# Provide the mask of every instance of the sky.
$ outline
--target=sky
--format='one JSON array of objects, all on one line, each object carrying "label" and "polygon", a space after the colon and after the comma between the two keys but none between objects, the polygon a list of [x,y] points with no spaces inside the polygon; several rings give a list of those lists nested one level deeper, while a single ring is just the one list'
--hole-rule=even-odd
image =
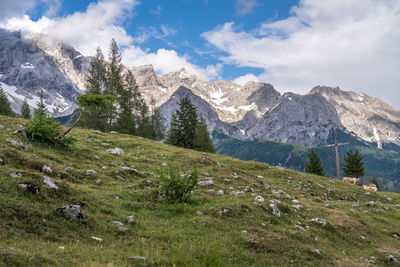
[{"label": "sky", "polygon": [[120,47],[124,65],[131,66],[152,64],[159,75],[184,68],[204,80],[210,81],[222,79],[234,81],[240,85],[248,81],[270,82],[280,92],[306,93],[318,85],[337,86],[346,91],[362,92],[382,99],[400,110],[400,0],[206,0],[23,0],[0,0],[0,27],[14,30],[19,29],[28,36],[37,33],[43,33],[62,40],[73,46],[84,55],[92,56],[99,45],[106,56],[111,38],[115,38]]}]

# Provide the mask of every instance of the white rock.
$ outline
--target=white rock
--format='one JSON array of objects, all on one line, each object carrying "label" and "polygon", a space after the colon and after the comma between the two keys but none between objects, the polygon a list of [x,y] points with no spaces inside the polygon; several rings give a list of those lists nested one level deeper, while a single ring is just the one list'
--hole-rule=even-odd
[{"label": "white rock", "polygon": [[96,241],[100,242],[104,241],[100,238],[93,236],[90,238]]},{"label": "white rock", "polygon": [[43,165],[42,172],[50,174],[52,173],[52,171],[51,167],[45,165],[44,167]]},{"label": "white rock", "polygon": [[100,156],[96,154],[94,156],[95,159],[100,159]]},{"label": "white rock", "polygon": [[262,202],[264,202],[264,198],[261,196],[256,196],[255,199],[255,201]]},{"label": "white rock", "polygon": [[241,197],[245,195],[245,192],[243,191],[235,191],[237,192],[233,192],[233,195],[236,197]]},{"label": "white rock", "polygon": [[325,219],[318,218],[315,218],[311,219],[307,222],[311,222],[322,225],[323,226],[325,226],[327,222]]},{"label": "white rock", "polygon": [[61,246],[57,248],[60,248],[58,249],[65,250],[65,247],[63,246]]},{"label": "white rock", "polygon": [[369,201],[371,202],[367,202],[366,205],[367,206],[376,206],[377,203],[374,201]]},{"label": "white rock", "polygon": [[130,256],[129,259],[140,260],[146,260],[146,257],[142,256]]},{"label": "white rock", "polygon": [[16,172],[8,174],[13,178],[18,178],[22,177],[22,174],[20,173],[14,173]]},{"label": "white rock", "polygon": [[95,170],[87,170],[86,173],[86,175],[93,177],[97,177],[98,174],[97,173]]},{"label": "white rock", "polygon": [[118,221],[115,220],[111,221],[111,223],[117,226],[123,226],[123,223],[122,223]]},{"label": "white rock", "polygon": [[114,155],[122,155],[124,153],[122,149],[117,147],[113,149],[109,149],[105,151],[108,152]]},{"label": "white rock", "polygon": [[134,223],[135,222],[135,218],[134,215],[130,215],[132,216],[128,216],[127,219],[127,223],[130,224]]},{"label": "white rock", "polygon": [[314,249],[316,248],[312,249],[311,248],[311,252],[315,253],[316,254],[321,256],[322,255],[319,249]]},{"label": "white rock", "polygon": [[102,180],[99,179],[98,181],[97,179],[95,183],[99,185],[102,184]]},{"label": "white rock", "polygon": [[299,203],[299,201],[295,199],[293,199],[292,202],[295,203]]},{"label": "white rock", "polygon": [[59,188],[51,178],[46,176],[43,176],[43,180],[44,186],[45,188],[50,189],[59,190]]},{"label": "white rock", "polygon": [[71,167],[65,167],[63,171],[64,175],[65,174],[71,171],[75,170],[75,168]]},{"label": "white rock", "polygon": [[214,185],[214,181],[210,179],[202,181],[199,181],[197,184],[200,186],[207,186]]},{"label": "white rock", "polygon": [[279,216],[281,215],[279,210],[276,204],[272,203],[271,202],[270,206],[272,209],[272,214],[277,217],[281,217]]},{"label": "white rock", "polygon": [[161,167],[168,167],[168,164],[165,162],[164,161],[161,165],[163,166]]},{"label": "white rock", "polygon": [[224,195],[224,191],[222,190],[218,190],[220,191],[216,191],[218,192],[215,194],[219,196]]}]

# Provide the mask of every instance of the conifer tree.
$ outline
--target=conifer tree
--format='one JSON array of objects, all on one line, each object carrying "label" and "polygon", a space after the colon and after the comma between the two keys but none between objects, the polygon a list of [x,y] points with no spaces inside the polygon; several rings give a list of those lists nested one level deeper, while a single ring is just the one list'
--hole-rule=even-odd
[{"label": "conifer tree", "polygon": [[[110,46],[109,58],[109,62],[106,69],[106,83],[105,94],[119,97],[123,92],[124,89],[122,75],[122,66],[121,61],[122,59],[116,41],[112,38]],[[107,108],[108,113],[108,117],[107,119],[110,126],[114,124],[116,119],[117,113],[116,106],[113,104]]]},{"label": "conifer tree", "polygon": [[324,171],[321,162],[318,156],[314,150],[311,150],[309,154],[309,162],[305,165],[305,169],[307,173],[310,173],[322,176],[326,175],[324,173]]},{"label": "conifer tree", "polygon": [[1,86],[0,84],[0,115],[13,116],[14,116],[14,112],[12,110],[10,106],[10,104],[6,95]]},{"label": "conifer tree", "polygon": [[104,56],[100,48],[98,47],[96,51],[96,54],[91,63],[90,68],[85,78],[86,85],[85,83],[85,85],[87,94],[102,94],[105,89],[105,83],[106,67],[104,60]]},{"label": "conifer tree", "polygon": [[161,140],[164,138],[165,134],[165,127],[164,123],[165,119],[163,118],[159,109],[155,109],[152,114],[150,120],[151,126],[150,131],[150,138],[154,140]]},{"label": "conifer tree", "polygon": [[21,107],[21,116],[26,119],[31,119],[31,113],[30,108],[26,100],[27,99],[25,99]]},{"label": "conifer tree", "polygon": [[166,142],[168,144],[176,146],[179,146],[177,137],[179,133],[178,126],[178,122],[176,116],[176,112],[172,112],[171,117],[170,126],[168,130]]},{"label": "conifer tree", "polygon": [[352,151],[354,150],[349,150],[345,156],[344,158],[345,162],[343,169],[344,173],[344,175],[351,177],[362,177],[364,174],[364,164],[362,160],[363,158],[361,154],[358,150]]},{"label": "conifer tree", "polygon": [[206,152],[215,153],[215,151],[210,135],[209,131],[208,131],[206,123],[203,117],[201,117],[200,121],[197,123],[195,133],[194,142],[194,149],[200,151]]},{"label": "conifer tree", "polygon": [[135,115],[139,114],[138,109],[138,103],[141,96],[133,74],[131,70],[127,70],[129,71],[124,75],[124,89],[120,92],[118,100],[120,111],[118,115],[117,122],[117,130],[122,133],[131,134],[135,134],[137,126],[137,120]]},{"label": "conifer tree", "polygon": [[37,107],[34,111],[34,117],[37,118],[42,118],[47,117],[47,109],[44,103],[44,95],[42,90],[39,96],[40,99],[38,103],[37,101]]},{"label": "conifer tree", "polygon": [[179,110],[176,111],[177,118],[177,122],[178,130],[176,138],[177,140],[178,146],[185,148],[192,149],[194,148],[194,141],[195,133],[197,122],[197,115],[196,110],[189,98],[185,96],[181,100],[179,104]]}]

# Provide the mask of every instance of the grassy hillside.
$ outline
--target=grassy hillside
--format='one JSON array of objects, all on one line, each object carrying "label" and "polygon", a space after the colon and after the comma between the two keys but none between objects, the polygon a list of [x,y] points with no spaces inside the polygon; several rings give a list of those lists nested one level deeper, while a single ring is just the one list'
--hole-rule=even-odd
[{"label": "grassy hillside", "polygon": [[[264,140],[243,141],[228,137],[222,133],[214,132],[212,137],[220,142],[215,146],[218,153],[245,160],[251,160],[263,162],[276,166],[283,166],[291,169],[303,171],[305,165],[308,161],[308,155],[310,148],[290,144],[273,142]],[[363,160],[365,164],[365,178],[368,179],[375,177],[383,191],[400,192],[400,156],[399,147],[394,145],[385,148],[385,150],[378,149],[371,144],[366,143],[359,140],[353,136],[340,131],[338,133],[340,142],[349,142],[352,144],[341,147],[340,154],[341,166],[343,166],[345,153],[350,149],[358,149],[363,156]],[[318,147],[314,149],[320,158],[327,177],[336,177],[336,162],[334,148]],[[333,143],[333,136],[329,136],[328,143]]]},{"label": "grassy hillside", "polygon": [[[11,134],[23,120],[0,117],[0,157],[4,161],[0,168],[0,265],[11,266],[129,266],[277,266],[282,265],[305,266],[366,266],[360,257],[366,258],[381,266],[394,266],[387,256],[392,255],[400,260],[400,241],[394,232],[399,231],[400,213],[400,195],[393,193],[372,193],[368,196],[361,188],[325,178],[273,167],[257,162],[247,162],[224,156],[202,153],[172,147],[160,143],[126,135],[101,133],[89,130],[74,129],[71,134],[78,140],[70,149],[54,148],[16,137]],[[163,181],[159,173],[167,168],[163,162],[186,173],[198,169],[201,180],[212,176],[214,185],[196,187],[188,204],[170,204],[157,200],[156,192]],[[55,212],[57,208],[71,204],[79,205],[88,218],[85,222],[68,220]],[[59,191],[49,190],[43,186],[43,165],[51,167],[53,173],[44,175],[51,176],[59,187]],[[33,182],[41,188],[39,194],[32,194],[18,185]],[[135,167],[139,174],[119,173],[125,181],[116,178],[116,171],[122,171],[123,166]],[[113,155],[107,152],[103,143],[109,143],[108,148],[120,147],[125,152],[121,155]],[[8,138],[28,144],[28,149],[13,146],[7,142]],[[270,203],[274,198],[281,217],[273,216]],[[314,218],[321,218],[327,221],[325,226],[308,221]],[[128,231],[119,231],[113,220],[121,221]],[[92,177],[86,174],[87,169],[98,171],[98,177]],[[126,217],[135,215],[135,223],[127,224]],[[237,191],[249,191],[239,198],[232,194]],[[376,206],[366,206],[368,201],[377,201]],[[20,173],[22,177],[11,177],[9,173]],[[262,202],[254,200],[259,195],[266,200]],[[76,168],[64,174],[65,167]],[[358,199],[361,207],[352,207]],[[225,195],[216,195],[218,190],[223,190]],[[297,210],[293,205],[302,205]],[[102,238],[101,242],[91,237]],[[95,183],[100,179],[102,184]]]}]

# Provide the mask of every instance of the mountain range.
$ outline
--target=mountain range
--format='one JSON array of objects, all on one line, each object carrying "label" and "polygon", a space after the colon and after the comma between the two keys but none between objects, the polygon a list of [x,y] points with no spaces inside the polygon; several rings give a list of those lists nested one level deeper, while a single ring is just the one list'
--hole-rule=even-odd
[{"label": "mountain range", "polygon": [[[281,94],[269,83],[248,82],[242,86],[229,81],[203,81],[184,69],[158,76],[151,65],[131,67],[142,94],[149,105],[159,107],[169,126],[172,111],[178,107],[177,102],[184,96],[188,96],[197,108],[199,114],[205,118],[210,133],[219,133],[211,135],[217,147],[221,145],[221,141],[230,138],[244,142],[251,142],[262,140],[301,146],[308,148],[321,146],[330,142],[333,129],[337,129],[343,133],[346,139],[351,138],[366,147],[396,151],[400,151],[400,112],[381,100],[361,93],[343,91],[337,87],[317,86],[304,95],[295,94],[290,92]],[[18,31],[0,30],[0,84],[8,96],[14,111],[18,113],[24,98],[33,109],[35,107],[39,95],[42,91],[48,110],[57,117],[70,115],[77,107],[75,102],[77,97],[85,91],[84,80],[91,61],[91,57],[86,57],[67,44],[44,35],[35,35],[27,36]],[[279,163],[285,167],[285,162]]]}]

